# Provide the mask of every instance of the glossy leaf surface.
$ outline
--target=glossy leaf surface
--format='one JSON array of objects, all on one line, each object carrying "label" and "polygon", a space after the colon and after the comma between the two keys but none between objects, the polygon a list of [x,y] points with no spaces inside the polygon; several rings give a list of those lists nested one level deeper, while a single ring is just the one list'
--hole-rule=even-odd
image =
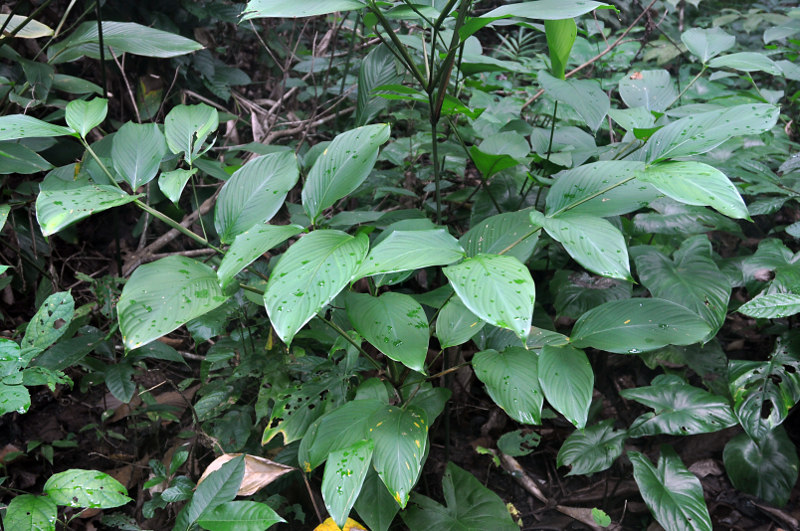
[{"label": "glossy leaf surface", "polygon": [[190,164],[203,152],[203,145],[208,136],[217,129],[219,120],[217,109],[204,104],[195,105],[178,105],[171,110],[164,119],[165,137],[170,151],[175,154],[183,152],[185,161]]},{"label": "glossy leaf surface", "polygon": [[239,501],[231,501],[220,504],[210,510],[203,513],[198,520],[198,524],[204,529],[211,531],[262,531],[277,523],[286,522],[270,506],[259,502],[243,500]]},{"label": "glossy leaf surface", "polygon": [[301,2],[289,0],[250,0],[247,4],[242,15],[242,20],[267,17],[291,18],[317,16],[340,11],[348,11],[364,7],[364,3],[357,0],[316,0],[312,2],[303,1]]},{"label": "glossy leaf surface", "polygon": [[167,148],[164,136],[156,124],[139,124],[131,122],[127,122],[114,134],[111,152],[114,168],[122,179],[130,185],[131,189],[135,191],[141,186],[151,181],[157,175],[162,157],[166,154]]},{"label": "glossy leaf surface", "polygon": [[737,311],[750,317],[759,318],[785,318],[800,313],[800,295],[789,293],[774,293],[757,296],[738,308]]},{"label": "glossy leaf surface", "polygon": [[585,475],[607,470],[622,453],[626,432],[613,429],[614,419],[607,419],[597,424],[573,432],[562,445],[557,456],[557,466],[571,466],[571,471],[566,475]]},{"label": "glossy leaf surface", "polygon": [[472,361],[476,376],[486,385],[487,392],[495,403],[499,406],[512,418],[524,424],[541,424],[541,413],[543,402],[543,394],[539,381],[538,357],[535,352],[519,347],[509,347],[501,353],[494,350],[486,350],[476,353]]},{"label": "glossy leaf surface", "polygon": [[112,508],[127,504],[132,499],[127,496],[127,491],[121,483],[109,475],[99,471],[93,470],[70,469],[50,476],[43,487],[43,492],[56,504],[70,507],[87,508]]},{"label": "glossy leaf surface", "polygon": [[395,230],[372,249],[357,274],[357,278],[416,269],[438,265],[448,265],[461,259],[464,255],[464,251],[456,240],[444,229],[433,229],[431,230]]},{"label": "glossy leaf surface", "polygon": [[459,298],[455,297],[449,300],[441,309],[437,318],[436,325],[436,334],[442,348],[446,348],[459,345],[467,342],[473,336],[482,329],[486,323],[471,312],[463,303]]},{"label": "glossy leaf surface", "polygon": [[371,440],[364,440],[348,447],[331,453],[327,462],[322,482],[321,490],[326,509],[339,527],[343,527],[354,504],[360,492],[370,466],[375,443]]},{"label": "glossy leaf surface", "polygon": [[44,190],[39,193],[36,202],[36,217],[44,236],[48,236],[56,233],[68,226],[93,214],[99,212],[135,201],[138,196],[128,195],[117,187],[104,185],[91,185],[77,188],[61,190]]},{"label": "glossy leaf surface", "polygon": [[104,98],[94,98],[88,101],[82,100],[74,100],[69,102],[66,107],[65,114],[67,125],[80,134],[81,137],[85,138],[89,131],[103,122],[106,118],[108,107],[108,100]]},{"label": "glossy leaf surface", "polygon": [[538,234],[537,227],[531,223],[528,211],[524,210],[517,212],[509,212],[492,216],[471,227],[459,240],[468,257],[472,257],[482,253],[487,254],[503,254],[517,258],[520,262],[525,263],[532,254],[538,240]]},{"label": "glossy leaf surface", "polygon": [[574,79],[564,80],[551,76],[542,70],[538,75],[538,79],[547,94],[555,100],[570,105],[578,114],[592,131],[596,131],[602,123],[610,108],[610,102],[608,97],[597,82],[590,80],[584,80]]},{"label": "glossy leaf surface", "polygon": [[46,531],[56,531],[57,506],[48,496],[35,496],[31,494],[21,494],[13,498],[8,504],[3,521],[5,528],[12,529]]},{"label": "glossy leaf surface", "polygon": [[217,271],[217,275],[222,286],[226,286],[236,275],[267,251],[303,231],[303,227],[296,225],[271,225],[264,223],[256,223],[253,227],[237,235],[232,244],[224,256]]},{"label": "glossy leaf surface", "polygon": [[539,356],[538,367],[538,376],[540,385],[549,403],[579,429],[583,429],[586,424],[589,408],[591,404],[594,382],[594,373],[585,353],[569,346],[558,347],[549,345],[543,347]]}]

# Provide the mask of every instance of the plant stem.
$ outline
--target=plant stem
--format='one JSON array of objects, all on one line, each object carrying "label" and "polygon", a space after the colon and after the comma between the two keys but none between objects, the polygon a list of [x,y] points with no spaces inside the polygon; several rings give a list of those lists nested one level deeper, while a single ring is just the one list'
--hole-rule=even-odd
[{"label": "plant stem", "polygon": [[548,147],[545,160],[549,162],[552,148],[557,113],[558,101],[555,101],[554,109],[551,120],[551,126]]},{"label": "plant stem", "polygon": [[367,359],[368,359],[379,372],[383,370],[380,364],[364,349],[357,342],[352,339],[348,333],[332,321],[320,316],[319,318],[353,346]]},{"label": "plant stem", "polygon": [[708,67],[704,64],[700,72],[688,83],[686,87],[684,87],[678,95],[666,108],[669,108],[681,99],[681,98],[705,72]]}]

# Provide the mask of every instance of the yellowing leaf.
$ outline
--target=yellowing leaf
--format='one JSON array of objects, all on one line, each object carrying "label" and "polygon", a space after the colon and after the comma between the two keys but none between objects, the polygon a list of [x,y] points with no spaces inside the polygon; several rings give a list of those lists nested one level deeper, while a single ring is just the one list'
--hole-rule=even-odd
[{"label": "yellowing leaf", "polygon": [[348,518],[343,528],[339,528],[331,517],[329,517],[321,524],[316,527],[313,531],[368,531],[364,525],[350,518]]},{"label": "yellowing leaf", "polygon": [[[275,462],[265,458],[248,454],[245,454],[245,472],[240,486],[237,495],[242,496],[249,496],[255,493],[262,488],[282,476],[295,469],[292,467]],[[224,454],[215,459],[205,470],[198,481],[198,485],[210,474],[218,469],[227,462],[241,455],[240,453],[232,453],[230,454]]]}]

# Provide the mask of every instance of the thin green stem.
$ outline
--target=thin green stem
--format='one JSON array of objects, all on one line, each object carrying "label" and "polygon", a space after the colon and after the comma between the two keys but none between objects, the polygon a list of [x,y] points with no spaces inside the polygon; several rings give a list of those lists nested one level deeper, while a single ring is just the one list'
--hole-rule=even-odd
[{"label": "thin green stem", "polygon": [[374,0],[371,0],[368,7],[376,16],[400,55],[401,55],[404,63],[407,69],[417,80],[422,86],[426,86],[426,81],[419,70],[417,66],[402,43],[392,29],[391,24],[386,18],[378,6],[376,5]]},{"label": "thin green stem", "polygon": [[680,92],[670,104],[665,108],[669,108],[681,99],[684,94],[694,85],[705,72],[708,69],[707,65],[703,65],[702,69],[700,71]]},{"label": "thin green stem", "polygon": [[554,217],[566,211],[570,210],[611,190],[635,179],[635,176],[631,176],[596,192],[575,202],[565,206],[558,210],[548,217]]},{"label": "thin green stem", "polygon": [[249,285],[245,284],[240,284],[240,286],[243,290],[252,292],[253,293],[263,296],[265,292],[259,289]]},{"label": "thin green stem", "polygon": [[553,143],[557,112],[558,105],[558,101],[555,101],[554,109],[552,115],[551,122],[551,126],[548,146],[546,156],[546,161],[550,162],[549,161],[551,153]]},{"label": "thin green stem", "polygon": [[368,360],[372,363],[375,368],[380,372],[384,369],[381,366],[363,347],[350,337],[348,333],[332,321],[320,316],[319,318],[353,346]]},{"label": "thin green stem", "polygon": [[540,231],[543,227],[537,227],[510,244],[499,252],[498,255],[503,255],[529,237],[535,234]]}]

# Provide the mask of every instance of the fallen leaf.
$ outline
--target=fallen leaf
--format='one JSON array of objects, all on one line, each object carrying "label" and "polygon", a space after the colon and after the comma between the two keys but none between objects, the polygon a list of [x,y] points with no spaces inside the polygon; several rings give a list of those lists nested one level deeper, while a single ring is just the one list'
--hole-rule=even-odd
[{"label": "fallen leaf", "polygon": [[[237,495],[242,496],[250,496],[262,488],[284,475],[296,469],[295,468],[272,461],[263,457],[245,454],[245,472],[240,486]],[[215,459],[205,470],[198,481],[198,485],[211,473],[217,470],[225,463],[241,455],[240,453],[232,453],[230,454],[224,454]]]},{"label": "fallen leaf", "polygon": [[364,525],[350,518],[348,518],[343,528],[339,528],[331,517],[329,517],[322,523],[315,528],[314,531],[368,531]]}]

